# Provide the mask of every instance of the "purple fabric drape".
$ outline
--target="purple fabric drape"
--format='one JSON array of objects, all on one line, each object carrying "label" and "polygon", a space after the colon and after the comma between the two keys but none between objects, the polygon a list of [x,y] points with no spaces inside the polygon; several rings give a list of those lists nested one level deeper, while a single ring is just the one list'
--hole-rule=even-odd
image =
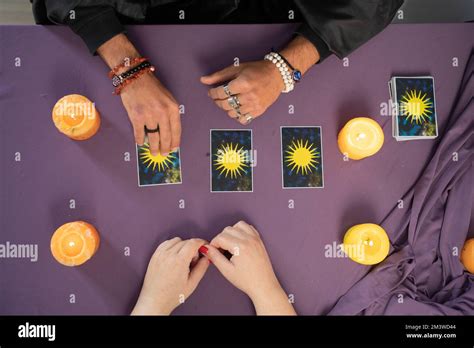
[{"label": "purple fabric drape", "polygon": [[406,315],[423,313],[437,315],[474,315],[474,275],[466,272],[459,259],[460,252],[467,237],[472,213],[474,188],[474,135],[474,55],[472,51],[444,134],[432,158],[421,176],[403,199],[404,204],[403,208],[395,207],[383,221],[382,225],[388,233],[392,244],[391,254],[385,261],[375,267],[339,299],[328,315],[374,315],[383,314]]}]

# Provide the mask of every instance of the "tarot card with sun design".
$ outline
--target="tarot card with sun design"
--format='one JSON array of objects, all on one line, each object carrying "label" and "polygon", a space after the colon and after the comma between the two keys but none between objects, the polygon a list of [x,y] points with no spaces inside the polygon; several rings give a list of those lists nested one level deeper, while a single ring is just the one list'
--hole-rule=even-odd
[{"label": "tarot card with sun design", "polygon": [[145,143],[145,145],[136,147],[137,153],[137,160],[138,182],[139,187],[150,186],[174,184],[182,184],[182,179],[181,168],[180,151],[172,152],[166,157],[159,155],[153,156],[150,150],[149,145]]},{"label": "tarot card with sun design", "polygon": [[210,178],[211,192],[253,192],[253,166],[252,139],[252,130],[223,130],[211,129],[210,132]]},{"label": "tarot card with sun design", "polygon": [[436,138],[438,134],[436,109],[435,102],[435,94],[434,81],[433,77],[427,76],[421,77],[393,77],[391,80],[391,97],[393,102],[396,103],[396,115],[393,123],[394,127],[394,137],[399,141],[421,139],[432,139]]},{"label": "tarot card with sun design", "polygon": [[322,131],[321,127],[314,127],[281,127],[282,186],[284,189],[299,188],[324,188],[323,169]]}]

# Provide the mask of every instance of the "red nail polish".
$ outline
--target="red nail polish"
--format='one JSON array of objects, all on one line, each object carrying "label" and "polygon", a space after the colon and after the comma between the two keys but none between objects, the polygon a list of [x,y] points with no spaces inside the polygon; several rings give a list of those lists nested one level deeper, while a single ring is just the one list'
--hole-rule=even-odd
[{"label": "red nail polish", "polygon": [[203,245],[203,247],[202,245],[199,249],[199,252],[204,255],[207,255],[208,251],[208,248]]}]

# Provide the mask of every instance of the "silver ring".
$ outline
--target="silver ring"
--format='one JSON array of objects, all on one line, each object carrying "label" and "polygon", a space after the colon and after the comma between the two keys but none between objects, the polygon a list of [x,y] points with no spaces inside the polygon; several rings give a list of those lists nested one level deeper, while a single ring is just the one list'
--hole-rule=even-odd
[{"label": "silver ring", "polygon": [[225,83],[223,86],[224,91],[229,98],[230,96],[231,98],[232,94],[229,88],[228,83]]},{"label": "silver ring", "polygon": [[248,124],[252,122],[253,118],[250,114],[251,113],[247,113],[246,115],[245,113],[245,117],[246,123],[244,124]]},{"label": "silver ring", "polygon": [[234,116],[230,116],[233,118],[237,120],[241,120],[239,119],[243,116],[242,113],[241,113],[239,108],[237,108],[233,110],[236,114],[235,118]]},{"label": "silver ring", "polygon": [[235,95],[228,98],[227,101],[230,107],[234,109],[234,110],[237,109],[241,106],[238,97]]}]

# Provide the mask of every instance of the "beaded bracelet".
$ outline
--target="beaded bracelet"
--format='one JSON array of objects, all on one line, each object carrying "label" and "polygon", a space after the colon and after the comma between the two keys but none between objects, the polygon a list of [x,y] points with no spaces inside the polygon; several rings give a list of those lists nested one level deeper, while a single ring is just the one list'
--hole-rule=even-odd
[{"label": "beaded bracelet", "polygon": [[288,93],[294,89],[295,82],[293,79],[291,70],[287,63],[285,62],[279,54],[275,52],[272,52],[266,55],[265,55],[264,59],[269,61],[276,65],[277,69],[278,68],[284,82],[285,86],[283,93]]},{"label": "beaded bracelet", "polygon": [[147,58],[141,57],[136,57],[131,59],[129,58],[124,58],[122,63],[114,67],[108,74],[109,78],[111,78],[118,73],[119,70],[123,68],[132,66],[133,65],[141,63],[147,60]]},{"label": "beaded bracelet", "polygon": [[113,94],[117,95],[121,95],[120,94],[124,88],[132,82],[136,80],[143,75],[148,72],[152,72],[154,71],[154,67],[150,66],[149,68],[143,69],[131,76],[127,79],[123,81],[120,85],[116,87],[113,93]]},{"label": "beaded bracelet", "polygon": [[115,88],[114,94],[119,95],[123,89],[123,88],[143,75],[147,72],[154,72],[156,68],[150,64],[152,63],[145,61],[131,69],[119,75],[114,75],[112,79],[112,83]]}]

